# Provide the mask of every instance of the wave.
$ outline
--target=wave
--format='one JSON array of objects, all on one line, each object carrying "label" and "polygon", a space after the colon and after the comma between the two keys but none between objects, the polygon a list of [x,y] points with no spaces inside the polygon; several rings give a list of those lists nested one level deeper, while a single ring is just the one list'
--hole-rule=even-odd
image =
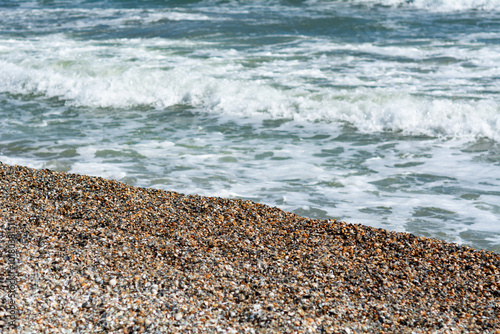
[{"label": "wave", "polygon": [[[349,2],[357,4],[386,6],[391,7],[403,7],[445,12],[452,11],[477,10],[490,11],[498,11],[500,8],[500,0],[349,0],[307,0],[303,2],[293,1],[267,0],[248,0],[243,3],[238,0],[198,0],[186,3],[181,1],[179,3],[171,2],[170,6],[175,7],[176,11],[167,14],[164,18],[171,20],[205,20],[210,18],[203,15],[192,15],[188,13],[178,12],[183,5],[194,8],[199,7],[211,8],[220,7],[236,9],[239,8],[250,8],[255,5],[268,7],[271,6],[281,6],[288,3],[294,6],[301,4],[310,4],[315,5],[319,4],[344,3]],[[100,16],[110,14],[109,5],[114,5],[122,9],[117,9],[112,11],[134,15],[137,12],[141,13],[135,9],[131,10],[128,3],[124,5],[121,1],[112,1],[99,3],[94,1],[73,1],[70,7],[66,1],[53,1],[47,6],[46,4],[42,10],[38,1],[25,1],[22,5],[18,4],[13,4],[6,8],[16,8],[22,10],[35,10],[39,12],[69,10],[70,14],[76,8],[81,8],[76,10],[85,15],[88,10]],[[165,3],[152,1],[141,3],[143,10],[149,8],[161,13],[165,7]],[[101,13],[96,13],[95,8],[100,8]],[[139,14],[141,20],[143,16]]]},{"label": "wave", "polygon": [[393,7],[404,7],[422,9],[431,11],[444,12],[472,10],[491,11],[498,11],[500,8],[500,0],[354,0],[355,3],[379,5]]},{"label": "wave", "polygon": [[[41,38],[3,41],[0,45],[0,92],[11,94],[32,95],[59,99],[69,106],[128,109],[144,106],[161,109],[180,104],[214,115],[229,115],[245,118],[280,118],[310,123],[329,123],[348,122],[363,132],[400,131],[408,134],[453,137],[486,137],[500,142],[500,102],[494,93],[499,88],[493,83],[485,83],[486,75],[497,76],[496,67],[485,67],[481,73],[477,66],[469,74],[456,58],[441,71],[436,66],[435,55],[414,50],[414,59],[431,57],[430,65],[433,73],[420,74],[427,71],[426,62],[419,62],[419,71],[415,71],[413,62],[410,73],[405,62],[388,62],[383,56],[375,62],[347,57],[318,57],[300,61],[277,57],[259,64],[254,62],[261,57],[273,58],[271,50],[254,53],[232,50],[222,50],[207,42],[131,39],[102,42],[70,40],[62,35],[52,35]],[[337,51],[350,50],[355,46],[308,42],[292,49],[279,49],[281,53],[294,54],[300,48],[310,50],[316,47],[333,48]],[[355,47],[365,58],[368,53],[381,55],[385,52],[407,54],[404,49],[385,49],[362,44]],[[481,94],[485,88],[492,90],[491,94]]]},{"label": "wave", "polygon": [[334,92],[325,90],[321,94],[308,92],[301,89],[283,90],[264,83],[210,77],[207,73],[196,73],[178,69],[161,72],[142,69],[130,69],[111,77],[81,77],[77,75],[70,76],[43,69],[27,70],[11,66],[6,72],[4,64],[0,62],[1,72],[0,91],[16,94],[36,94],[64,100],[67,105],[97,108],[124,108],[131,109],[146,105],[155,108],[162,108],[182,104],[208,113],[260,119],[265,118],[284,118],[306,123],[323,122],[348,122],[363,132],[398,131],[408,134],[461,138],[468,137],[485,137],[500,141],[500,107],[498,101],[487,100],[475,101],[430,98],[390,89],[375,89],[361,88]]}]

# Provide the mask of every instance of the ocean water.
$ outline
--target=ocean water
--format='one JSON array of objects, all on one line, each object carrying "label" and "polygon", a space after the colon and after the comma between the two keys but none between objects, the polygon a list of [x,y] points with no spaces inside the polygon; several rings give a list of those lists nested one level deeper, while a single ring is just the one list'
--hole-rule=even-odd
[{"label": "ocean water", "polygon": [[248,199],[314,218],[330,218],[427,236],[500,253],[500,0],[286,0],[210,0],[172,1],[106,0],[0,1],[0,162],[106,177],[142,187],[152,187],[184,193]]}]

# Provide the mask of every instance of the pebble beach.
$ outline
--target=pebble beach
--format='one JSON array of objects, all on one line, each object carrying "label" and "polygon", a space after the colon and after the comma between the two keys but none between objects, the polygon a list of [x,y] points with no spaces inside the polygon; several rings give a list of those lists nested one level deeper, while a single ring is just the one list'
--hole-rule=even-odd
[{"label": "pebble beach", "polygon": [[[2,333],[363,333],[500,333],[500,255],[447,242],[332,220],[309,219],[268,206],[244,200],[197,196],[137,187],[101,178],[0,164],[1,282],[0,329]],[[16,315],[9,312],[13,303],[16,307]]]}]

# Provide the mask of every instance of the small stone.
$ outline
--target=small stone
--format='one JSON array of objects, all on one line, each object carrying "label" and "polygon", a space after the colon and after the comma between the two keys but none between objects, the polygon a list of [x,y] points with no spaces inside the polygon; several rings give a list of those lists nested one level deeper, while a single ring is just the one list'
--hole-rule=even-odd
[{"label": "small stone", "polygon": [[183,316],[181,312],[179,312],[175,314],[175,320],[179,321],[180,320],[181,320]]}]

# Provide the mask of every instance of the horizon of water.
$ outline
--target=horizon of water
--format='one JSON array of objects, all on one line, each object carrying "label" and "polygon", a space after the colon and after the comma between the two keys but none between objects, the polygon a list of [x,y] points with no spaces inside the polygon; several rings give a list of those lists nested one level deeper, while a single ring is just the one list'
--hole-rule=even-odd
[{"label": "horizon of water", "polygon": [[331,218],[431,237],[500,253],[500,0],[423,0],[283,1],[275,0],[125,1],[59,1],[0,1],[0,162],[99,176],[143,187],[152,187],[184,193],[246,199],[274,206],[312,218]]}]

